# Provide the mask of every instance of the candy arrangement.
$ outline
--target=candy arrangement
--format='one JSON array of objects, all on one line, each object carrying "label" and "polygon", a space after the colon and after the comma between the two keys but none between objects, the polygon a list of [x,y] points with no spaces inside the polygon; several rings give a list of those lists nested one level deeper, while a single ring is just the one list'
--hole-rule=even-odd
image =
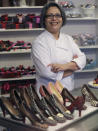
[{"label": "candy arrangement", "polygon": [[32,75],[35,74],[35,70],[34,66],[32,67],[28,67],[30,66],[26,67],[22,66],[24,65],[20,65],[16,67],[11,66],[13,67],[6,67],[0,68],[0,78],[15,78],[20,77],[26,75],[24,76],[28,75]]},{"label": "candy arrangement", "polygon": [[29,42],[19,41],[13,42],[9,40],[5,41],[4,40],[0,40],[0,51],[9,51],[14,50],[14,51],[18,49],[31,49],[31,43]]},{"label": "candy arrangement", "polygon": [[5,15],[1,15],[0,18],[0,29],[26,29],[24,28],[29,29],[36,28],[40,28],[40,15],[32,14],[26,14],[28,15],[20,14],[16,14],[16,16],[10,16],[7,14],[3,14]]},{"label": "candy arrangement", "polygon": [[97,45],[96,44],[97,37],[92,34],[86,33],[82,34],[78,34],[72,35],[72,36],[76,43],[80,46],[85,46],[89,45],[89,46],[93,45]]}]

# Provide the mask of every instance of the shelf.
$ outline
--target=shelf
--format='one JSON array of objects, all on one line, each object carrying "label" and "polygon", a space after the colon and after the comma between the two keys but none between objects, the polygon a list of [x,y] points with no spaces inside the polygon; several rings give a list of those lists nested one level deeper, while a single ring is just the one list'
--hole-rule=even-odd
[{"label": "shelf", "polygon": [[95,69],[86,69],[81,71],[77,71],[74,73],[89,73],[94,72],[98,72],[98,68],[93,68]]},{"label": "shelf", "polygon": [[98,20],[98,18],[90,17],[83,17],[79,18],[68,18],[66,19],[70,21],[73,20],[80,20],[78,21],[83,20],[83,21],[86,20],[90,20],[90,21],[94,20]]},{"label": "shelf", "polygon": [[83,49],[98,49],[98,45],[89,45],[91,46],[87,45],[89,46],[81,46],[78,48]]},{"label": "shelf", "polygon": [[0,13],[3,14],[10,14],[8,13],[13,14],[19,13],[22,14],[20,13],[25,14],[29,14],[31,12],[32,13],[36,12],[34,13],[38,12],[37,13],[39,12],[39,14],[43,6],[20,6],[22,7],[18,6],[16,7],[0,7]]},{"label": "shelf", "polygon": [[[9,97],[11,95],[7,94],[2,94],[4,95],[0,95],[0,97]],[[1,112],[0,111],[0,113],[1,113]]]},{"label": "shelf", "polygon": [[20,32],[23,31],[21,32],[26,31],[40,31],[45,29],[42,28],[35,28],[31,29],[0,29],[0,32]]},{"label": "shelf", "polygon": [[2,9],[6,10],[10,10],[17,9],[15,10],[20,9],[42,9],[44,7],[42,6],[16,6],[14,7],[0,7],[0,10],[4,10]]},{"label": "shelf", "polygon": [[5,51],[0,52],[0,55],[9,54],[19,54],[30,53],[31,51],[31,49],[16,49],[18,50]]},{"label": "shelf", "polygon": [[19,80],[30,80],[35,79],[35,73],[34,75],[30,75],[22,77],[16,78],[7,78],[3,79],[5,78],[0,78],[0,82],[7,81],[12,81],[16,80],[14,81]]},{"label": "shelf", "polygon": [[[20,54],[31,53],[31,49],[16,49],[18,50],[5,51],[0,52],[0,55],[9,54]],[[98,49],[98,45],[93,45],[89,46],[82,46],[78,48],[82,49]]]}]

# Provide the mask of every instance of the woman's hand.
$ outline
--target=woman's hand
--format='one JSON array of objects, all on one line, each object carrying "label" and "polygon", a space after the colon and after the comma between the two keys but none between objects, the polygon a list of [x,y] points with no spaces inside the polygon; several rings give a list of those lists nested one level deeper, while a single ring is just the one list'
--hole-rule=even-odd
[{"label": "woman's hand", "polygon": [[47,66],[51,66],[51,71],[55,73],[56,73],[60,71],[64,71],[63,78],[68,76],[72,75],[73,71],[71,70],[65,70],[67,65],[65,64],[50,64]]},{"label": "woman's hand", "polygon": [[55,73],[56,73],[60,71],[64,71],[68,68],[66,66],[68,65],[64,64],[50,64],[47,66],[51,66],[51,71]]},{"label": "woman's hand", "polygon": [[54,64],[48,64],[50,65],[47,65],[51,67],[51,71],[55,73],[59,72],[60,71],[69,71],[69,70],[73,72],[74,71],[78,70],[79,68],[76,63],[72,61],[73,62],[71,62],[64,64],[56,64],[58,63]]}]

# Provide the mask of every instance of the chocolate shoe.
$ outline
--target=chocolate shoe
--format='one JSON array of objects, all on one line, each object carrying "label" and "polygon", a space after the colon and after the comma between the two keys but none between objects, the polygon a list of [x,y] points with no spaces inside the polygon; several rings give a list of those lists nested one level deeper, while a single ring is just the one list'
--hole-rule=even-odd
[{"label": "chocolate shoe", "polygon": [[[67,120],[65,119],[63,114],[62,113],[60,109],[56,103],[55,99],[54,94],[50,94],[48,90],[47,90],[45,86],[41,86],[40,88],[40,92],[43,97],[44,97],[46,101],[49,106],[49,107],[52,111],[55,116],[59,117],[59,122],[64,122]],[[62,121],[60,121],[60,120],[61,120]]]},{"label": "chocolate shoe", "polygon": [[27,106],[22,100],[18,93],[14,88],[11,93],[12,94],[14,94],[10,97],[12,97],[14,101],[16,106],[20,112],[21,112],[23,116],[28,118],[32,124],[32,125],[37,126],[41,128],[47,129],[48,127],[48,125],[43,123],[42,121],[39,122],[34,115],[29,109]]},{"label": "chocolate shoe", "polygon": [[70,120],[74,118],[70,111],[63,105],[61,103],[58,98],[54,95],[55,99],[55,100],[57,104],[60,109],[61,113],[63,114],[66,119]]},{"label": "chocolate shoe", "polygon": [[[34,117],[35,115],[35,120],[36,118],[39,122],[40,120],[40,123],[47,123],[49,125],[54,126],[54,125],[53,121],[50,120],[45,117],[41,112],[36,103],[36,102],[29,91],[30,91],[29,88],[29,87],[25,88],[20,89],[20,92],[22,100],[24,100],[29,109],[33,114]],[[56,123],[55,124],[56,126]]]},{"label": "chocolate shoe", "polygon": [[35,106],[32,108],[36,108],[35,109],[42,117],[42,118],[46,124],[47,123],[49,125],[53,126],[57,124],[57,122],[53,119],[52,114],[52,113],[49,109],[45,101],[43,100],[45,99],[39,99],[39,98],[34,88],[33,87],[33,90],[31,86],[27,88],[28,94],[29,92],[30,97],[32,100],[31,99],[32,103],[31,101],[32,104],[31,105]]},{"label": "chocolate shoe", "polygon": [[2,97],[0,99],[0,105],[4,116],[5,118],[5,112],[7,112],[11,117],[11,118],[16,120],[23,121],[23,117],[21,113],[18,111],[20,110],[18,110],[14,107],[9,99],[10,98]]}]

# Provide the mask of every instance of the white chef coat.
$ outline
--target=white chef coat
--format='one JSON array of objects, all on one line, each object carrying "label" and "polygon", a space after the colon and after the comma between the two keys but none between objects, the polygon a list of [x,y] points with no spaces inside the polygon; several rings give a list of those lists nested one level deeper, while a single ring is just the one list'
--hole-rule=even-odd
[{"label": "white chef coat", "polygon": [[[79,47],[77,45],[74,41],[71,36],[65,34],[60,32],[59,38],[57,41],[51,33],[46,30],[44,32],[40,34],[32,44],[32,57],[36,70],[37,90],[38,89],[39,89],[41,85],[43,85],[47,86],[49,82],[51,82],[55,83],[57,79],[58,80],[60,81],[62,85],[70,91],[71,90],[73,90],[74,86],[74,79],[73,75],[63,78],[62,79],[64,71],[61,71],[57,73],[53,73],[51,70],[51,67],[49,66],[48,65],[52,63],[57,63],[62,64],[67,63],[73,61],[75,61],[80,69],[80,70],[83,69],[86,63],[86,57],[84,53],[80,51]],[[76,55],[79,57],[73,59],[73,55],[74,56]]]}]

